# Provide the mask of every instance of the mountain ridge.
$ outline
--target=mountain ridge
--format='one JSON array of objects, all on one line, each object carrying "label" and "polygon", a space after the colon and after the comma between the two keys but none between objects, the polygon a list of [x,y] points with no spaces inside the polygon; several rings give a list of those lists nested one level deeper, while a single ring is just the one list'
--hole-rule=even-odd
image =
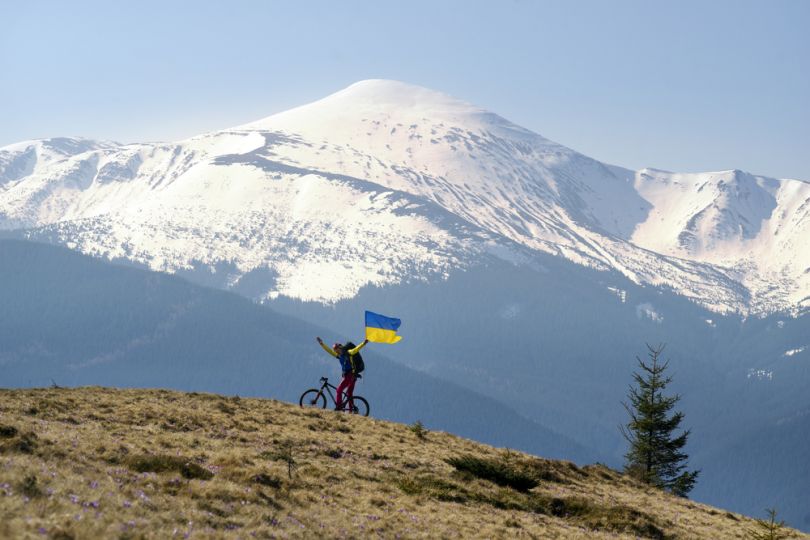
[{"label": "mountain ridge", "polygon": [[[82,251],[111,258],[125,257],[162,272],[232,261],[238,270],[219,285],[228,288],[252,270],[266,268],[279,276],[259,297],[287,296],[331,302],[354,295],[362,284],[394,283],[413,278],[395,269],[424,267],[432,276],[469,265],[492,244],[554,254],[590,267],[617,270],[637,283],[666,287],[716,311],[761,315],[779,311],[799,313],[808,308],[810,250],[800,242],[810,226],[810,184],[739,173],[667,173],[653,169],[634,171],[600,163],[475,106],[434,91],[394,81],[364,80],[321,100],[247,124],[174,143],[111,145],[104,143],[67,157],[42,148],[33,169],[22,167],[17,144],[0,150],[0,228],[22,230],[29,238],[48,237]],[[474,238],[460,238],[427,215],[413,216],[407,203],[386,200],[402,192],[478,227]],[[361,246],[350,256],[338,256],[339,264],[352,270],[323,279],[328,256],[312,254],[325,232]],[[309,247],[307,261],[289,261],[299,238]],[[404,232],[402,242],[417,249],[392,255],[397,249],[392,229]],[[235,229],[243,242],[217,242]],[[278,230],[296,233],[294,238],[274,237]],[[346,179],[372,181],[373,190]],[[672,199],[679,201],[679,212],[670,212]],[[180,244],[199,246],[183,254]],[[262,245],[252,244],[260,236],[269,240]],[[217,227],[201,225],[219,220]]]}]

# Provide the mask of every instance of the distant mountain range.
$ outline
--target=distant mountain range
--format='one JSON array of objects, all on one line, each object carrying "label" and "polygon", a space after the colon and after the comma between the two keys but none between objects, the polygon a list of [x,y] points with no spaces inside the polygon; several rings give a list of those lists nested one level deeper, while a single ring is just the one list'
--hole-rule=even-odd
[{"label": "distant mountain range", "polygon": [[93,255],[129,259],[155,270],[217,272],[212,281],[222,287],[246,287],[254,297],[271,298],[280,295],[307,300],[333,301],[353,297],[362,286],[392,284],[436,277],[474,265],[483,253],[494,253],[506,260],[529,260],[537,253],[551,253],[594,269],[615,270],[637,284],[664,286],[715,311],[761,314],[810,308],[810,184],[797,180],[776,180],[735,170],[687,175],[648,169],[633,171],[603,164],[522,128],[494,114],[433,91],[393,81],[362,81],[323,100],[249,124],[173,143],[121,144],[64,138],[23,142],[0,149],[0,229],[25,229],[27,237],[46,238]]},{"label": "distant mountain range", "polygon": [[[703,469],[694,497],[752,515],[774,505],[794,526],[810,528],[810,509],[803,503],[810,480],[810,449],[795,442],[808,434],[810,367],[810,183],[798,180],[779,180],[737,171],[683,174],[647,169],[635,171],[600,163],[478,108],[433,91],[391,81],[364,81],[315,103],[242,126],[173,143],[119,145],[78,139],[53,139],[20,143],[0,149],[0,227],[6,236],[55,243],[89,255],[171,273],[265,303],[274,310],[350,339],[362,333],[362,311],[368,309],[403,318],[402,343],[381,350],[397,364],[474,392],[572,443],[581,453],[620,467],[625,447],[616,427],[627,419],[621,403],[645,343],[665,342],[690,437],[691,466]],[[195,365],[198,347],[165,357]],[[524,446],[534,435],[518,438],[512,430],[503,445]],[[253,393],[252,381],[239,381],[226,391]],[[310,330],[299,333],[291,350],[311,341]],[[35,358],[36,348],[21,348],[20,358]],[[203,379],[211,363],[199,360]],[[131,358],[146,358],[145,348]]]}]

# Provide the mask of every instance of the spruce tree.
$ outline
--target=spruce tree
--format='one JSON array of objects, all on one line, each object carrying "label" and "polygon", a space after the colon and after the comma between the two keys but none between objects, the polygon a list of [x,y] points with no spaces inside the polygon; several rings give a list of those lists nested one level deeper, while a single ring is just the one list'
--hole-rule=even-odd
[{"label": "spruce tree", "polygon": [[691,431],[687,430],[676,436],[674,432],[678,429],[684,416],[680,411],[670,415],[670,411],[680,399],[679,395],[665,396],[663,392],[672,379],[663,375],[669,364],[659,360],[665,346],[652,347],[648,344],[649,363],[636,357],[641,371],[633,374],[635,386],[631,385],[628,395],[629,403],[621,402],[631,417],[627,426],[620,426],[620,430],[630,446],[626,456],[625,472],[644,482],[667,490],[684,498],[694,486],[699,471],[685,471],[688,457],[682,450]]}]

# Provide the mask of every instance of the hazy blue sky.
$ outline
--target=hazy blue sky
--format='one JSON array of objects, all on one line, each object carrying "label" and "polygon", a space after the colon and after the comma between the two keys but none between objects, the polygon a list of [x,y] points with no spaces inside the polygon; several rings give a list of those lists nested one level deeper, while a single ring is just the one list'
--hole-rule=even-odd
[{"label": "hazy blue sky", "polygon": [[600,160],[634,168],[647,166],[682,171],[740,168],[760,174],[810,180],[810,1],[511,1],[238,1],[67,1],[3,0],[0,4],[0,146],[28,138],[74,135],[123,141],[173,140],[254,120],[324,96],[363,78],[390,78],[433,88],[482,106],[543,135]]}]

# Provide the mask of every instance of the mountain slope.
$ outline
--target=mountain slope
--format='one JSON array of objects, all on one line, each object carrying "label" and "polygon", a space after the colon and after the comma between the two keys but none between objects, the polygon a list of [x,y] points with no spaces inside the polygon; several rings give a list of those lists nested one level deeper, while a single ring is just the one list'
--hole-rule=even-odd
[{"label": "mountain slope", "polygon": [[53,162],[53,156],[30,163],[31,148],[47,147],[48,141],[0,149],[0,228],[29,230],[26,235],[58,242],[95,255],[127,259],[160,270],[220,274],[213,279],[221,288],[234,286],[247,276],[257,297],[287,296],[328,302],[351,297],[364,285],[381,285],[442,276],[451,270],[470,267],[483,253],[495,251],[506,258],[540,252],[554,254],[593,268],[618,271],[636,283],[666,287],[714,310],[759,313],[805,309],[809,290],[810,250],[802,240],[810,231],[810,184],[794,180],[776,180],[734,172],[681,175],[644,170],[637,173],[598,162],[515,125],[491,113],[436,92],[394,81],[362,81],[323,100],[249,124],[171,144],[101,145]]},{"label": "mountain slope", "polygon": [[[682,396],[677,408],[685,413],[684,425],[693,431],[686,449],[690,467],[704,470],[692,496],[697,500],[753,514],[780,501],[779,511],[793,526],[810,527],[804,500],[785,495],[803,491],[810,482],[810,472],[799,464],[810,460],[806,445],[796,445],[791,429],[777,427],[810,411],[810,397],[805,390],[810,382],[810,316],[794,318],[774,316],[761,319],[719,315],[678,296],[634,284],[619,274],[590,270],[551,256],[539,260],[540,270],[492,259],[487,265],[450,275],[444,282],[362,289],[356,298],[330,306],[279,299],[271,304],[275,309],[346,333],[367,307],[402,317],[404,339],[390,350],[392,359],[498,399],[530,418],[600,452],[599,461],[620,468],[627,446],[616,427],[629,421],[622,404],[637,366],[635,357],[645,355],[645,344],[666,344],[665,357],[670,361],[671,391]],[[752,447],[769,450],[739,453],[739,440],[762,440]],[[785,458],[773,461],[774,448]],[[739,478],[746,478],[746,489],[740,488]]]},{"label": "mountain slope", "polygon": [[225,538],[246,537],[333,537],[486,538],[543,537],[586,538],[739,538],[755,527],[754,520],[644,487],[603,466],[578,467],[569,462],[557,462],[507,450],[500,450],[441,432],[427,432],[384,421],[298,407],[273,401],[164,391],[82,388],[0,391],[0,460],[4,465],[0,496],[0,533],[5,537],[106,537],[123,535],[162,538],[179,535]]},{"label": "mountain slope", "polygon": [[[328,336],[327,330],[278,313],[229,293],[201,288],[174,277],[111,265],[52,246],[0,240],[0,348],[1,386],[8,387],[30,386],[103,384],[124,387],[158,387],[277,398],[297,402],[301,393],[325,374],[335,382],[339,379],[339,366],[315,344],[315,335]],[[374,416],[408,422],[420,420],[429,426],[494,443],[581,461],[595,460],[594,452],[521,416],[495,400],[397,364],[383,357],[375,344],[364,350],[368,368],[356,391],[369,399]]]}]

